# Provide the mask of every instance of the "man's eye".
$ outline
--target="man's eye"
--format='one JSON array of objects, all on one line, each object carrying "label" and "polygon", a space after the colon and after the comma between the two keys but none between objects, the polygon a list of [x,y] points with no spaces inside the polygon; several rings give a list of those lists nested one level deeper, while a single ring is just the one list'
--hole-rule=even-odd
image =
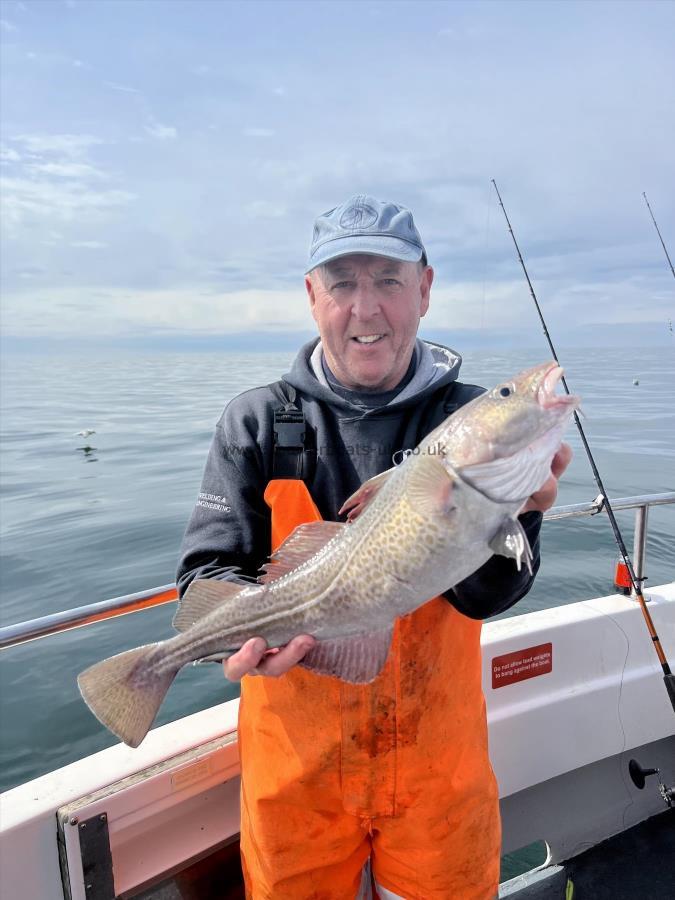
[{"label": "man's eye", "polygon": [[345,281],[340,281],[342,282],[338,282],[333,285],[333,290],[338,289],[342,289],[351,287],[352,283],[353,282]]},{"label": "man's eye", "polygon": [[398,286],[402,283],[398,280],[393,278],[386,278],[388,279],[383,279],[382,283],[386,285],[387,286]]}]

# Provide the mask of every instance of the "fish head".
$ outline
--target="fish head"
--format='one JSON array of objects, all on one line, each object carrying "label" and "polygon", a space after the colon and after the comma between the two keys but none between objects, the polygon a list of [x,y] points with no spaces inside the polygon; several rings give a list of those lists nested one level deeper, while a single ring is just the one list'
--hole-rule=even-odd
[{"label": "fish head", "polygon": [[435,432],[436,441],[443,447],[448,462],[460,477],[497,502],[524,501],[543,485],[549,474],[552,459],[560,445],[563,434],[580,402],[578,396],[555,393],[564,371],[556,362],[547,362],[522,372],[514,378],[498,385],[462,407]]}]

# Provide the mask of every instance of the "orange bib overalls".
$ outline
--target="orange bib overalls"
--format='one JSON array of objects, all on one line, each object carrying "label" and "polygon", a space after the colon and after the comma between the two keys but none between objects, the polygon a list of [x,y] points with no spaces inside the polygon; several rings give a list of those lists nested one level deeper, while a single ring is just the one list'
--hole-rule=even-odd
[{"label": "orange bib overalls", "polygon": [[[444,598],[435,598],[397,622],[387,663],[375,682],[356,686],[297,667],[280,678],[246,676],[242,682],[239,734],[242,774],[241,848],[248,900],[352,900],[359,895],[363,868],[370,857],[375,885],[407,900],[492,900],[499,886],[500,825],[497,788],[488,757],[485,707],[481,684],[480,639],[481,623],[461,615]],[[303,481],[276,479],[269,482],[264,497],[272,512],[272,551],[301,523],[322,519]]]}]

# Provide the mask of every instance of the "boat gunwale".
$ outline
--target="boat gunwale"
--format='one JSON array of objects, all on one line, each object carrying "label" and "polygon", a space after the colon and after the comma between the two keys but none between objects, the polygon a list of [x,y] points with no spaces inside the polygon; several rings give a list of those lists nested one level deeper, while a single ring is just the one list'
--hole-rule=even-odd
[{"label": "boat gunwale", "polygon": [[[6,626],[0,628],[0,650],[5,650],[18,645],[109,619],[174,602],[179,598],[175,583],[116,597]],[[675,491],[622,497],[610,500],[613,510],[636,509],[636,519],[634,555],[636,562],[636,577],[641,580],[647,532],[645,513],[652,506],[675,504]],[[605,498],[601,493],[593,501],[550,508],[543,516],[544,521],[549,521],[598,515],[605,510]]]}]

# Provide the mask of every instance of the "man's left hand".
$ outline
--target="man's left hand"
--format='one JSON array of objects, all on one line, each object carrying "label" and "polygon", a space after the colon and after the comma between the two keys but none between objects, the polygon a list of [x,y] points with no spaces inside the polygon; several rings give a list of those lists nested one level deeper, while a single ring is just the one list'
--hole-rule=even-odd
[{"label": "man's left hand", "polygon": [[553,458],[551,468],[551,475],[540,489],[531,495],[522,509],[521,513],[532,511],[545,512],[554,505],[557,495],[558,481],[571,461],[573,453],[569,444],[563,442]]}]

